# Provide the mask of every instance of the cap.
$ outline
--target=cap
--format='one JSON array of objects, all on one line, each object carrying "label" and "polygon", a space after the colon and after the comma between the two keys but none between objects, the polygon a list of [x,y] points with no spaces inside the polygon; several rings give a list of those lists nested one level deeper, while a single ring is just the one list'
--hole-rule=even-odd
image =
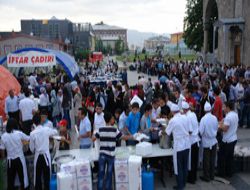
[{"label": "cap", "polygon": [[171,107],[171,112],[178,112],[179,110],[179,108],[177,104],[172,104]]},{"label": "cap", "polygon": [[206,102],[204,106],[204,111],[207,112],[211,111],[212,108],[210,103],[208,102]]},{"label": "cap", "polygon": [[63,119],[58,123],[58,126],[67,126],[67,122],[68,124],[67,120]]},{"label": "cap", "polygon": [[190,108],[189,104],[185,101],[182,101],[182,109],[189,109]]}]

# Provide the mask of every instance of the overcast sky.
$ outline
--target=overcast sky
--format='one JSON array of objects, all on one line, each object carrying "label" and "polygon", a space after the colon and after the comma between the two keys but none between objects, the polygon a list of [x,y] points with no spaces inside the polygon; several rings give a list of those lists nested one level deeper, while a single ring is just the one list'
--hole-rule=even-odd
[{"label": "overcast sky", "polygon": [[135,29],[142,32],[171,33],[181,31],[183,30],[183,20],[185,13],[186,0],[49,0],[0,0],[0,31],[9,31],[13,29],[16,31],[20,30],[20,19],[48,19],[55,15],[59,19],[67,18],[73,22],[90,22],[94,24],[101,21],[108,24],[124,27],[130,29]]}]

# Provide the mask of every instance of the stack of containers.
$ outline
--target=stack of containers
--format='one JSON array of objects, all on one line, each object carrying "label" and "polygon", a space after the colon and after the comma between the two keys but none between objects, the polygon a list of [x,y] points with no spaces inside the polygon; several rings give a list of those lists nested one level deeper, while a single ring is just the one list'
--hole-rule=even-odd
[{"label": "stack of containers", "polygon": [[115,178],[116,186],[116,190],[129,190],[129,181],[128,164],[128,159],[116,159],[115,162]]},{"label": "stack of containers", "polygon": [[92,182],[91,173],[90,162],[87,160],[79,160],[77,161],[73,161],[69,163],[61,165],[60,171],[61,172],[57,174],[57,182],[58,186],[57,190],[92,190]]},{"label": "stack of containers", "polygon": [[129,158],[128,162],[129,168],[128,166],[129,176],[129,190],[140,190],[142,189],[142,185],[141,170],[142,158],[141,156],[131,155]]}]

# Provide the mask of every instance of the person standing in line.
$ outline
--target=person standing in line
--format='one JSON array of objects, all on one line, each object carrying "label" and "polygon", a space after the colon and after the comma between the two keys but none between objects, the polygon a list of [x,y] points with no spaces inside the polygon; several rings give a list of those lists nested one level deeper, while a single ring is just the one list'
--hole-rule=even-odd
[{"label": "person standing in line", "polygon": [[80,91],[79,87],[75,87],[73,90],[74,94],[73,105],[74,103],[74,111],[75,121],[75,125],[77,125],[78,127],[80,120],[79,122],[78,113],[79,110],[82,106],[82,95]]},{"label": "person standing in line", "polygon": [[40,111],[45,110],[47,113],[49,110],[50,103],[49,96],[47,93],[45,88],[43,87],[41,87],[40,90],[41,94],[39,96],[40,103],[39,104],[39,109]]},{"label": "person standing in line", "polygon": [[97,103],[96,106],[95,110],[96,112],[94,115],[94,131],[99,129],[101,127],[105,126],[105,122],[104,117],[103,108],[101,103]]},{"label": "person standing in line", "polygon": [[[34,160],[34,185],[36,190],[49,189],[50,178],[51,166],[51,157],[49,149],[49,141],[50,137],[51,137],[58,134],[57,130],[42,126],[41,123],[41,117],[38,113],[34,115],[33,120],[35,127],[35,128],[30,134],[30,143],[29,145],[31,152],[35,153]],[[43,181],[42,179],[43,176]]]},{"label": "person standing in line", "polygon": [[233,160],[234,156],[234,149],[237,142],[237,135],[238,123],[239,119],[238,114],[234,111],[235,107],[233,102],[228,102],[226,103],[225,104],[225,109],[226,117],[225,117],[223,122],[219,126],[219,131],[220,129],[223,133],[222,141],[221,146],[219,152],[219,154],[221,158],[221,162],[219,164],[218,162],[218,167],[219,171],[218,172],[219,176],[224,177],[224,176],[228,177],[232,177]]},{"label": "person standing in line", "polygon": [[1,139],[2,143],[0,145],[0,149],[6,149],[7,153],[7,190],[11,190],[15,189],[15,177],[17,173],[21,186],[21,188],[24,189],[28,188],[29,184],[27,173],[27,168],[25,159],[23,151],[23,141],[29,141],[30,137],[23,133],[23,132],[15,130],[18,126],[17,122],[14,118],[10,118],[7,123],[6,128],[6,132],[2,135]]},{"label": "person standing in line", "polygon": [[35,113],[36,109],[34,101],[29,97],[30,95],[30,91],[27,89],[26,88],[25,94],[25,98],[21,100],[19,106],[21,119],[22,123],[22,127],[21,130],[27,135],[29,135],[30,134],[33,122],[32,123],[33,114]]},{"label": "person standing in line", "polygon": [[169,137],[172,133],[173,135],[173,142],[174,140],[173,149],[174,153],[173,154],[174,170],[176,177],[177,182],[177,186],[174,186],[174,190],[175,189],[181,190],[185,188],[188,172],[188,162],[190,147],[191,149],[190,142],[190,136],[186,126],[187,126],[188,120],[186,116],[180,114],[180,109],[178,105],[176,104],[172,104],[171,109],[172,115],[173,113],[173,118],[170,119],[166,132]]},{"label": "person standing in line", "polygon": [[[97,130],[95,134],[95,137],[93,137],[93,140],[99,139],[100,141],[100,148],[99,161],[98,182],[98,190],[104,190],[102,189],[111,190],[112,188],[112,178],[114,167],[115,156],[116,142],[121,139],[126,140],[131,137],[129,136],[123,136],[122,134],[117,128],[113,127],[115,120],[114,115],[113,117],[111,113],[107,112],[108,113],[105,113],[104,117],[106,124],[102,127]],[[106,179],[105,181],[105,177],[106,175]],[[105,188],[104,186],[105,183]]]},{"label": "person standing in line", "polygon": [[9,96],[5,99],[5,111],[7,118],[12,118],[16,119],[17,122],[19,122],[19,112],[18,99],[16,95],[15,97],[14,90],[11,89],[9,92]]},{"label": "person standing in line", "polygon": [[203,176],[200,177],[201,180],[208,182],[214,179],[215,171],[216,147],[217,149],[217,139],[216,139],[218,128],[218,122],[217,118],[213,115],[211,113],[211,104],[207,102],[206,102],[204,106],[204,109],[205,115],[201,118],[199,132],[201,136],[201,140],[203,148],[204,148],[203,153]]},{"label": "person standing in line", "polygon": [[200,142],[199,133],[199,126],[197,117],[195,113],[190,110],[190,106],[187,102],[183,101],[182,104],[182,108],[184,115],[186,115],[189,121],[189,125],[190,129],[189,130],[191,133],[190,139],[191,147],[191,169],[188,174],[188,182],[194,185],[197,179],[197,169],[198,165],[199,149],[199,140]]},{"label": "person standing in line", "polygon": [[79,134],[78,140],[80,141],[80,149],[88,149],[90,148],[92,143],[91,142],[91,123],[87,115],[87,109],[83,108],[79,108],[78,115],[80,121]]},{"label": "person standing in line", "polygon": [[63,89],[63,96],[62,103],[63,115],[63,119],[66,119],[68,123],[67,129],[69,129],[67,130],[71,129],[71,121],[70,117],[71,101],[71,96],[67,87],[65,86]]}]

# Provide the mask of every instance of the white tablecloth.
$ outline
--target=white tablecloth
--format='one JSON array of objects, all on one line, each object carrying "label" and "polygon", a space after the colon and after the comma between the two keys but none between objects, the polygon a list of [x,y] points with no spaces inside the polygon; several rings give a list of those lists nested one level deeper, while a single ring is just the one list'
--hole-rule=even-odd
[{"label": "white tablecloth", "polygon": [[[54,158],[55,158],[62,155],[72,154],[71,155],[75,156],[75,159],[89,159],[90,162],[94,161],[98,161],[99,155],[94,148],[90,148],[92,149],[78,149],[66,150],[62,151],[58,150],[57,151]],[[152,154],[144,156],[142,157],[145,158],[166,157],[174,155],[173,154],[173,150],[171,149],[161,149],[158,144],[153,144],[152,150],[153,150]],[[135,151],[135,147],[117,147],[116,150],[116,157],[121,157],[125,158],[130,156],[128,155],[136,155]],[[55,164],[55,162],[53,158],[53,164]]]}]

